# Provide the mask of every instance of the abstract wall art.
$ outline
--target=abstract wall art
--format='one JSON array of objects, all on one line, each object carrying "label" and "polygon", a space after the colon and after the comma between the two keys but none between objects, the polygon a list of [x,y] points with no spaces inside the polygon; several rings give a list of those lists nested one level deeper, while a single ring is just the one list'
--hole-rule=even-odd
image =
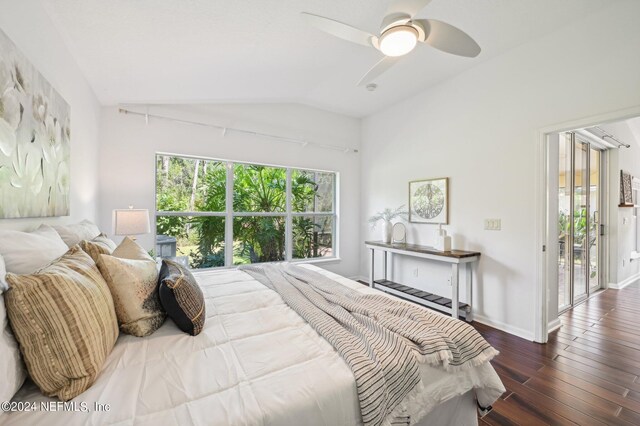
[{"label": "abstract wall art", "polygon": [[70,193],[69,171],[70,151],[70,106],[61,96],[24,56],[4,33],[0,30],[0,218],[14,218],[64,216],[69,215],[70,207],[69,193]]},{"label": "abstract wall art", "polygon": [[423,223],[448,224],[448,178],[440,178],[438,179],[422,180],[409,182],[409,221],[415,223]]}]

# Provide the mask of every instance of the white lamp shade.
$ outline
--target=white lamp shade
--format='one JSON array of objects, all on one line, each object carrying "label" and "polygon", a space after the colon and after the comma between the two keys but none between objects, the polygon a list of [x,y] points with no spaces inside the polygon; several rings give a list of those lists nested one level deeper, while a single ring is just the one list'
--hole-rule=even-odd
[{"label": "white lamp shade", "polygon": [[148,209],[117,209],[113,211],[113,227],[115,235],[137,235],[150,233],[150,226],[149,213]]}]

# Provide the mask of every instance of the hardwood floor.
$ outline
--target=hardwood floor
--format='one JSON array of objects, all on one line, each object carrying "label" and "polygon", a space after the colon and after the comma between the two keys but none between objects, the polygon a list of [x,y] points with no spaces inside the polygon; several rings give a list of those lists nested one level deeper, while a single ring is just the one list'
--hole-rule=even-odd
[{"label": "hardwood floor", "polygon": [[491,412],[479,420],[480,425],[565,425],[569,424],[590,425],[640,425],[640,285],[636,284],[621,290],[606,290],[561,316],[562,327],[550,335],[549,342],[545,345],[531,342],[474,322],[476,329],[501,353],[492,362],[507,390]]}]

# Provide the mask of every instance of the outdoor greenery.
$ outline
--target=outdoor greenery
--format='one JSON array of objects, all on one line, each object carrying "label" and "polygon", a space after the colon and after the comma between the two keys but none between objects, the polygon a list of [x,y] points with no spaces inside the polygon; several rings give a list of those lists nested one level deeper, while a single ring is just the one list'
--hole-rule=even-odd
[{"label": "outdoor greenery", "polygon": [[[579,264],[583,262],[584,248],[584,244],[587,238],[589,242],[587,249],[590,251],[595,246],[598,229],[598,224],[593,220],[590,221],[590,229],[587,233],[587,210],[584,206],[574,211],[574,218],[573,222],[574,230],[574,262]],[[560,249],[559,254],[562,260],[566,249],[567,236],[570,234],[570,228],[571,224],[568,213],[560,209],[558,219],[558,226]],[[592,261],[590,268],[590,277],[593,278],[597,273],[597,265]]]},{"label": "outdoor greenery", "polygon": [[[587,220],[587,213],[586,208],[582,207],[574,212],[574,245],[582,246],[587,236],[586,228]],[[559,230],[559,240],[564,240],[565,236],[569,234],[571,224],[568,219],[568,213],[561,210],[559,213],[558,232]],[[597,224],[592,220],[590,223],[591,227],[590,232],[593,235],[597,230]],[[593,243],[590,240],[590,247]]]},{"label": "outdoor greenery", "polygon": [[[177,239],[178,255],[189,256],[192,267],[197,268],[221,266],[225,265],[225,221],[227,169],[226,163],[178,157],[157,155],[156,197],[157,203],[157,234],[172,236]],[[283,214],[287,213],[287,169],[283,168],[243,164],[233,164],[233,241],[232,245],[234,264],[280,261],[285,260],[286,218]],[[333,221],[334,174],[300,170],[291,170],[291,211],[297,213],[328,213],[324,215],[294,215],[292,225],[292,250],[293,258],[319,257],[331,254]],[[162,212],[185,212],[220,213],[219,215],[185,216],[162,215]],[[262,213],[275,213],[280,215],[270,216]]]}]

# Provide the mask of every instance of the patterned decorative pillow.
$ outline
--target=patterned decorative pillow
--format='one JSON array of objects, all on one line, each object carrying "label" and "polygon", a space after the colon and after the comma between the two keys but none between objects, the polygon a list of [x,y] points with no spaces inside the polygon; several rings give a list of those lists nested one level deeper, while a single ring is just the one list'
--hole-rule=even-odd
[{"label": "patterned decorative pillow", "polygon": [[110,255],[117,249],[117,245],[104,234],[100,234],[99,236],[91,240],[84,240],[80,242],[81,248],[97,263],[100,254],[105,254]]},{"label": "patterned decorative pillow", "polygon": [[26,364],[30,376],[46,396],[56,396],[65,402],[82,393],[94,383],[107,357],[114,346],[118,336],[117,322],[112,298],[107,285],[90,257],[77,246],[70,250],[57,261],[33,274],[27,275],[7,274],[7,281],[10,288],[4,295],[8,317]]},{"label": "patterned decorative pillow", "polygon": [[158,272],[156,262],[147,254],[145,250],[127,236],[112,255],[101,254],[98,259],[97,264],[108,285],[113,297],[116,313],[121,330],[125,333],[140,337],[148,336],[158,329],[164,322],[166,315],[161,306],[158,293]]},{"label": "patterned decorative pillow", "polygon": [[161,303],[168,315],[182,331],[194,336],[199,334],[203,330],[205,319],[205,300],[201,289],[196,280],[189,270],[180,264],[169,260],[164,259],[160,270],[159,285],[159,291]]}]

